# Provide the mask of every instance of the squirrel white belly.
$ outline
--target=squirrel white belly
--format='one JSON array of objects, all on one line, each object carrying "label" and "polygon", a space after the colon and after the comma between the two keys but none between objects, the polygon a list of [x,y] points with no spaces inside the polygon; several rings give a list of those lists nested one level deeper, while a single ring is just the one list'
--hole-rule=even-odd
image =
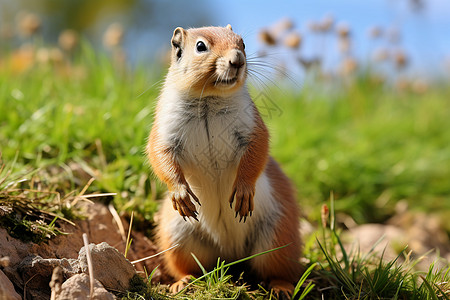
[{"label": "squirrel white belly", "polygon": [[298,280],[301,270],[299,259],[301,254],[298,209],[292,186],[277,164],[269,155],[269,137],[267,129],[246,88],[247,66],[243,39],[228,27],[206,27],[186,30],[180,27],[175,29],[172,39],[172,61],[157,105],[155,117],[147,148],[148,157],[155,173],[168,187],[168,194],[159,213],[157,232],[159,246],[164,249],[178,243],[177,248],[164,254],[166,268],[178,281],[171,290],[176,291],[183,287],[188,276],[201,274],[201,270],[190,254],[195,254],[205,268],[213,269],[218,257],[229,262],[281,246],[287,246],[279,250],[255,258],[249,261],[252,272],[259,278],[266,281],[277,291],[292,292],[294,282]]}]

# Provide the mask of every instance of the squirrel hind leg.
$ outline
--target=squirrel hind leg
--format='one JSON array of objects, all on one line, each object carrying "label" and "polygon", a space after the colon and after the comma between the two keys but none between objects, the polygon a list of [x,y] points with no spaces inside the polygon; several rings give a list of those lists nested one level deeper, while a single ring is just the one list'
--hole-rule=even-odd
[{"label": "squirrel hind leg", "polygon": [[187,286],[191,278],[191,275],[186,275],[174,283],[169,287],[169,290],[171,294],[176,294],[178,293]]},{"label": "squirrel hind leg", "polygon": [[291,299],[294,289],[294,285],[291,283],[285,280],[277,279],[272,279],[269,284],[270,288],[271,288],[278,299]]}]

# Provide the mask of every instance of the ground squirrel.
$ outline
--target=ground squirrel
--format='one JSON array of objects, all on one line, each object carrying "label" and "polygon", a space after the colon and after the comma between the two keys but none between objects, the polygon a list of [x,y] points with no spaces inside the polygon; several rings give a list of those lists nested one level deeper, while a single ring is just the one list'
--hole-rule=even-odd
[{"label": "ground squirrel", "polygon": [[173,33],[171,63],[157,106],[154,120],[147,147],[147,153],[154,172],[168,187],[168,194],[159,213],[157,232],[159,246],[164,249],[178,243],[177,248],[163,254],[167,269],[178,281],[170,289],[175,292],[181,289],[190,275],[198,275],[202,272],[190,253],[194,254],[205,268],[214,269],[218,257],[229,262],[281,246],[287,246],[279,250],[251,259],[248,264],[251,273],[270,284],[274,290],[290,293],[301,272],[299,261],[300,255],[299,212],[291,183],[274,160],[269,155],[269,138],[268,131],[246,87],[247,65],[243,39],[228,26],[224,27],[207,27],[190,29],[176,28]]}]

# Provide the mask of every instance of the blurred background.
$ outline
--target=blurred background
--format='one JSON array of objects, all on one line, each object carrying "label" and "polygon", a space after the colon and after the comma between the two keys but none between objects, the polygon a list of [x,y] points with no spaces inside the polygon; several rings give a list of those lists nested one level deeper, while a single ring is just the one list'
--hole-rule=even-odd
[{"label": "blurred background", "polygon": [[[389,69],[385,62],[391,59],[397,68],[408,68],[413,74],[418,72],[436,75],[446,71],[450,62],[450,39],[448,31],[450,27],[450,2],[443,0],[374,0],[362,2],[355,0],[330,1],[318,0],[272,2],[274,1],[243,2],[235,0],[227,1],[181,1],[123,0],[99,1],[75,0],[58,1],[50,0],[31,1],[23,0],[0,0],[0,21],[2,48],[19,45],[37,33],[47,43],[57,45],[61,35],[66,29],[88,40],[98,48],[111,48],[120,43],[129,62],[134,63],[141,61],[152,62],[161,57],[168,48],[171,35],[175,26],[194,27],[211,25],[224,26],[229,23],[233,25],[234,30],[244,36],[249,54],[272,52],[276,53],[275,59],[281,59],[292,73],[312,64],[320,64],[325,71],[335,70],[340,63],[345,72],[357,68],[357,63],[376,63],[380,68]],[[71,40],[66,30],[66,40]]]}]

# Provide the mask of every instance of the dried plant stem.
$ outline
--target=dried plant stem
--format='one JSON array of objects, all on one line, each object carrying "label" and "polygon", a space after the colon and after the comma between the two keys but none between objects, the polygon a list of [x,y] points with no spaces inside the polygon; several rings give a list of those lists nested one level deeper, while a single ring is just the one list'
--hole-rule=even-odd
[{"label": "dried plant stem", "polygon": [[25,282],[24,287],[23,294],[23,298],[26,299],[26,293],[27,285],[32,279],[38,275],[40,274],[35,273],[37,274],[35,274]]},{"label": "dried plant stem", "polygon": [[94,275],[94,271],[92,261],[91,253],[89,248],[89,244],[88,237],[86,233],[83,233],[83,240],[86,252],[87,261],[88,265],[89,274],[90,286],[90,294],[89,298],[92,299],[94,291],[94,279],[95,281]]},{"label": "dried plant stem", "polygon": [[118,227],[119,231],[123,241],[126,241],[126,233],[121,219],[117,211],[114,207],[113,204],[109,204],[108,207],[108,208],[110,212],[113,217],[113,219],[116,223]]},{"label": "dried plant stem", "polygon": [[132,227],[134,215],[134,211],[132,211],[131,216],[129,227],[126,243],[126,247],[124,256],[127,257],[128,251],[131,245],[131,241],[130,239]]},{"label": "dried plant stem", "polygon": [[134,264],[150,259],[158,256],[179,246],[179,244],[175,244],[167,249],[153,255],[143,258],[133,261],[130,263]]}]

